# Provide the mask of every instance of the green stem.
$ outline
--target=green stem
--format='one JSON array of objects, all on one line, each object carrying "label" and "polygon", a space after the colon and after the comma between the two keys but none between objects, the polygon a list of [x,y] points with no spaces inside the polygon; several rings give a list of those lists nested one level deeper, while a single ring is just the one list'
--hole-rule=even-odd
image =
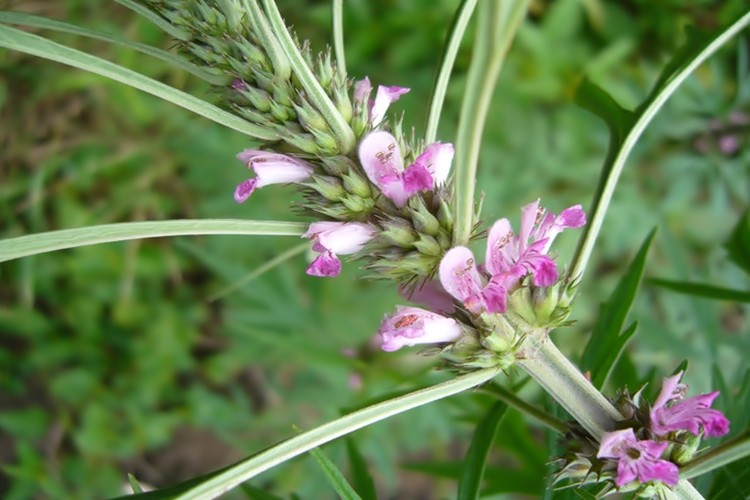
[{"label": "green stem", "polygon": [[347,154],[355,148],[356,139],[353,131],[324,90],[302,56],[277,7],[273,0],[262,0],[272,27],[291,64],[293,70],[305,91],[309,100],[313,103],[329,125],[342,154]]},{"label": "green stem", "polygon": [[463,101],[456,140],[456,150],[455,159],[456,171],[454,243],[458,245],[466,245],[471,235],[474,223],[474,196],[477,166],[485,122],[497,78],[503,62],[516,32],[525,15],[530,0],[507,0],[503,1],[485,1],[480,4],[476,40]]},{"label": "green stem", "polygon": [[563,435],[568,429],[568,425],[563,421],[555,417],[542,409],[528,403],[520,398],[511,391],[496,383],[493,383],[482,386],[481,390],[495,396],[509,406],[514,408],[530,416],[549,428]]},{"label": "green stem", "polygon": [[440,65],[440,69],[433,90],[430,105],[425,135],[425,145],[435,142],[440,118],[451,73],[455,62],[456,56],[469,21],[477,4],[477,0],[464,0],[457,12],[453,22]]},{"label": "green stem", "polygon": [[747,430],[734,438],[715,447],[691,461],[680,469],[680,477],[684,479],[690,479],[706,473],[748,456],[750,456],[750,430]]},{"label": "green stem", "polygon": [[552,341],[544,336],[540,339],[531,335],[526,341],[522,354],[522,358],[516,363],[533,378],[564,408],[583,426],[590,435],[599,441],[605,432],[613,430],[615,422],[625,419],[617,410],[583,375],[557,348]]},{"label": "green stem", "polygon": [[458,377],[449,381],[368,407],[291,438],[256,455],[228,468],[177,497],[177,500],[211,499],[220,496],[238,485],[271,468],[319,446],[364,427],[392,416],[429,403],[464,391],[489,380],[498,374],[499,370],[495,368],[487,368]]},{"label": "green stem", "polygon": [[333,37],[334,53],[336,60],[338,72],[343,76],[347,75],[346,67],[343,32],[343,0],[333,0],[332,9],[332,19]]}]

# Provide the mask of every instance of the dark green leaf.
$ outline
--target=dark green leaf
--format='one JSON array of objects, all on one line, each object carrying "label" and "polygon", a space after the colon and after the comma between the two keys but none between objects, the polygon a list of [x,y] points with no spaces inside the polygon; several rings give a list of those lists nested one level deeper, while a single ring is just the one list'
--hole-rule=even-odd
[{"label": "dark green leaf", "polygon": [[358,449],[355,442],[351,437],[346,439],[347,450],[351,471],[352,481],[355,489],[364,500],[377,500],[377,494],[374,481],[368,470],[367,464]]},{"label": "dark green leaf", "polygon": [[750,275],[750,212],[745,212],[738,222],[729,239],[724,246],[728,252],[728,256],[730,260]]},{"label": "dark green leaf", "polygon": [[246,495],[249,499],[254,500],[282,500],[281,498],[266,491],[260,488],[254,486],[248,483],[240,485],[240,488]]},{"label": "dark green leaf", "polygon": [[343,474],[329,458],[324,454],[320,448],[310,449],[310,454],[314,457],[325,473],[329,482],[341,499],[346,500],[361,500],[361,498],[348,482]]},{"label": "dark green leaf", "polygon": [[648,251],[656,230],[654,229],[649,234],[631,264],[606,303],[600,306],[600,312],[591,337],[582,355],[581,364],[582,369],[590,371],[592,383],[598,388],[602,388],[625,346],[635,332],[636,325],[634,322],[626,331],[622,331],[626,317],[634,300],[642,278]]},{"label": "dark green leaf", "polygon": [[499,401],[494,403],[486,415],[479,423],[476,428],[464,461],[463,469],[459,481],[457,499],[462,500],[472,500],[477,499],[485,470],[487,457],[494,440],[497,429],[508,408],[505,403]]},{"label": "dark green leaf", "polygon": [[130,485],[134,493],[142,493],[143,491],[142,487],[138,481],[133,474],[128,473],[127,477]]},{"label": "dark green leaf", "polygon": [[711,285],[654,278],[647,281],[654,285],[672,290],[682,294],[695,296],[719,300],[723,300],[747,303],[750,303],[750,292],[746,291],[730,289]]}]

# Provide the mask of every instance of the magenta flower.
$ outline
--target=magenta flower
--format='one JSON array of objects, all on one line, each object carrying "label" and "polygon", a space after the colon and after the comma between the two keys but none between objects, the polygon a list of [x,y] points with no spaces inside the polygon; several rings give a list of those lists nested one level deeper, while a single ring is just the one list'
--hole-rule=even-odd
[{"label": "magenta flower", "polygon": [[372,91],[372,87],[368,77],[355,83],[354,88],[354,99],[355,105],[367,102],[368,108],[370,125],[375,128],[382,122],[388,109],[391,104],[399,99],[401,95],[408,93],[411,89],[397,86],[379,86],[374,100],[369,100]]},{"label": "magenta flower", "polygon": [[456,341],[462,334],[461,327],[457,321],[420,308],[397,306],[396,313],[385,318],[378,330],[382,340],[382,350],[389,352],[397,350],[405,346],[413,346],[417,344],[443,343]]},{"label": "magenta flower", "polygon": [[679,383],[683,374],[682,372],[664,380],[662,388],[651,410],[651,431],[658,436],[663,436],[673,431],[687,431],[695,435],[699,435],[702,428],[705,435],[711,437],[721,436],[729,432],[729,420],[719,411],[711,408],[712,403],[719,394],[717,391],[692,397],[682,401],[687,387]]},{"label": "magenta flower", "polygon": [[456,299],[464,304],[469,311],[475,314],[480,314],[484,312],[497,313],[506,312],[507,289],[501,284],[491,281],[485,284],[477,268],[474,256],[471,250],[465,247],[454,247],[445,254],[439,266],[439,276],[443,288]]},{"label": "magenta flower", "polygon": [[245,180],[236,187],[234,195],[235,202],[241,203],[248,199],[255,189],[272,184],[295,183],[304,181],[312,174],[313,168],[308,163],[290,156],[257,150],[248,149],[241,152],[236,157],[255,172],[256,177]]},{"label": "magenta flower", "polygon": [[321,254],[311,263],[306,272],[309,275],[323,277],[333,277],[341,273],[341,263],[337,255],[353,254],[361,250],[367,242],[375,236],[377,230],[369,224],[354,222],[340,222],[323,221],[312,223],[303,237],[313,241],[313,250]]},{"label": "magenta flower", "polygon": [[377,131],[369,134],[362,141],[359,148],[359,155],[360,161],[369,179],[390,199],[399,207],[403,207],[410,196],[420,191],[432,190],[436,184],[443,184],[448,176],[453,156],[453,147],[449,144],[434,143],[427,147],[423,153],[410,165],[405,170],[399,145],[393,135],[384,131]]},{"label": "magenta flower", "polygon": [[619,488],[636,479],[643,483],[653,480],[659,480],[672,487],[679,481],[678,468],[674,463],[661,459],[661,455],[670,444],[666,442],[657,442],[649,440],[637,440],[632,428],[605,433],[602,439],[597,457],[618,460],[617,475],[615,483]]},{"label": "magenta flower", "polygon": [[567,228],[575,228],[583,226],[586,221],[585,214],[579,204],[565,209],[558,217],[551,213],[546,213],[544,209],[539,207],[539,200],[522,207],[520,231],[517,235],[514,234],[508,220],[504,218],[497,221],[489,231],[486,255],[486,267],[493,280],[509,288],[515,285],[524,275],[533,274],[535,286],[550,286],[558,280],[558,273],[556,264],[547,254],[556,236]]}]

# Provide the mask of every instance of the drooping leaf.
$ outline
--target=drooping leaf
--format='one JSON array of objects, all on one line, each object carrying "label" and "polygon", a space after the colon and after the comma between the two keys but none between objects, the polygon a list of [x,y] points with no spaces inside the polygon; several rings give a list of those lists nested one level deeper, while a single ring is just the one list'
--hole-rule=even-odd
[{"label": "drooping leaf", "polygon": [[354,440],[350,437],[346,439],[347,451],[350,466],[353,485],[355,489],[364,500],[377,500],[377,495],[374,480],[369,472],[367,464],[364,458],[361,454]]},{"label": "drooping leaf", "polygon": [[328,457],[324,454],[320,448],[311,449],[309,453],[314,457],[323,470],[329,482],[339,496],[343,500],[361,500],[361,498],[347,480],[344,475]]},{"label": "drooping leaf", "polygon": [[461,476],[459,480],[457,498],[459,500],[474,500],[478,498],[486,465],[486,461],[500,423],[507,411],[508,407],[505,403],[498,401],[493,404],[487,413],[478,424],[474,432],[471,443],[464,459]]},{"label": "drooping leaf", "polygon": [[633,260],[606,303],[600,306],[599,314],[590,338],[582,355],[581,364],[582,370],[591,372],[591,379],[594,386],[601,389],[604,385],[622,351],[636,330],[638,324],[634,323],[623,332],[623,327],[628,313],[633,303],[643,275],[648,251],[656,230],[650,232]]},{"label": "drooping leaf", "polygon": [[674,291],[681,294],[694,296],[718,300],[732,301],[737,302],[750,303],[750,291],[745,291],[725,288],[707,284],[695,283],[672,280],[654,278],[648,280],[648,283]]}]

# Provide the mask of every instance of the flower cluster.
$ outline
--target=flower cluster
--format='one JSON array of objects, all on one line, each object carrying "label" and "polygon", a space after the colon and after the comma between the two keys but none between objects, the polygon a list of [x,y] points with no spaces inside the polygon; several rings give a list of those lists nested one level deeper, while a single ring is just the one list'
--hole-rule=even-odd
[{"label": "flower cluster", "polygon": [[[579,205],[567,208],[558,216],[541,208],[538,200],[522,208],[519,234],[514,233],[508,219],[500,219],[490,229],[487,241],[485,264],[479,267],[471,250],[461,246],[453,248],[444,255],[439,265],[439,281],[429,281],[407,294],[407,298],[430,309],[400,307],[395,314],[386,318],[381,325],[379,332],[384,350],[391,351],[401,347],[419,344],[449,344],[465,338],[474,338],[478,347],[505,354],[517,344],[519,334],[528,328],[520,324],[508,324],[512,317],[499,317],[508,310],[508,298],[522,288],[534,287],[540,289],[551,287],[559,281],[557,265],[549,254],[552,243],[558,234],[567,228],[576,228],[585,224],[585,214]],[[507,333],[504,339],[497,336],[501,330]]]},{"label": "flower cluster", "polygon": [[606,433],[603,437],[597,454],[598,458],[616,462],[617,466],[614,482],[618,489],[636,480],[642,484],[658,481],[670,486],[676,485],[679,479],[677,466],[691,458],[702,436],[713,437],[721,436],[729,432],[729,420],[719,411],[711,408],[712,403],[718,395],[718,391],[683,399],[687,387],[680,383],[682,372],[665,379],[661,390],[653,406],[648,410],[645,425],[638,429],[628,428]]}]

